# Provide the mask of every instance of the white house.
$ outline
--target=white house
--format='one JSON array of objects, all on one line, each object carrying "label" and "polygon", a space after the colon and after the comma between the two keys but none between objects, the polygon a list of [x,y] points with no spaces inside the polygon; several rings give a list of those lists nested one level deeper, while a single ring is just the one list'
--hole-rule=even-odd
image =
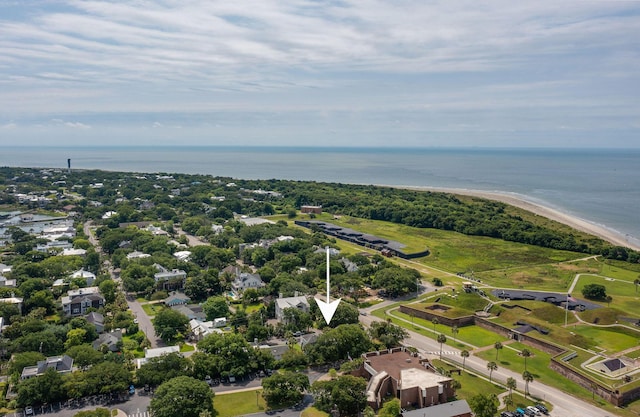
[{"label": "white house", "polygon": [[235,292],[239,293],[243,291],[248,288],[260,288],[266,285],[262,280],[259,274],[254,274],[243,272],[238,274],[236,278],[232,284],[232,288]]},{"label": "white house", "polygon": [[145,358],[136,359],[136,364],[138,369],[150,359],[172,353],[176,353],[180,354],[180,346],[169,346],[167,347],[145,349]]},{"label": "white house", "polygon": [[151,256],[150,254],[142,253],[144,252],[135,251],[126,255],[126,257],[128,260],[135,259],[141,259],[146,258]]},{"label": "white house", "polygon": [[191,252],[186,250],[182,251],[178,251],[173,253],[173,256],[179,260],[182,261],[188,261],[190,256],[191,256]]},{"label": "white house", "polygon": [[83,249],[65,249],[62,251],[62,255],[65,256],[85,256],[87,252],[87,250]]},{"label": "white house", "polygon": [[70,275],[70,278],[73,279],[80,278],[85,279],[86,283],[87,286],[91,286],[95,280],[96,279],[96,275],[89,271],[86,271],[83,269],[77,271]]}]

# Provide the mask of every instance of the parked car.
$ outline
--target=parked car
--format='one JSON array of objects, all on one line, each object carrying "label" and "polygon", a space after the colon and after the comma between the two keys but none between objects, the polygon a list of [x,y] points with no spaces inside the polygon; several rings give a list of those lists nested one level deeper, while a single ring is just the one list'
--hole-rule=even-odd
[{"label": "parked car", "polygon": [[528,410],[534,414],[531,415],[536,416],[540,415],[542,414],[539,409],[533,406],[528,406],[527,409]]},{"label": "parked car", "polygon": [[517,408],[516,410],[516,414],[521,417],[525,415],[525,411],[521,408]]},{"label": "parked car", "polygon": [[31,406],[27,406],[26,408],[25,406],[24,412],[25,410],[25,415],[34,415],[34,412],[32,407]]},{"label": "parked car", "polygon": [[542,404],[536,404],[535,406],[541,413],[545,414],[545,415],[549,413],[548,409]]}]

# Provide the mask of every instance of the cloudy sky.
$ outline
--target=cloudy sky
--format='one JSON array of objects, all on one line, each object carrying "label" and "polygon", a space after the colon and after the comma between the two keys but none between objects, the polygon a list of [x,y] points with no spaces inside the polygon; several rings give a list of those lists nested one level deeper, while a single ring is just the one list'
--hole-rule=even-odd
[{"label": "cloudy sky", "polygon": [[0,145],[215,145],[385,146],[578,147],[640,147],[640,1],[539,1],[313,0],[130,0],[108,1],[0,0]]}]

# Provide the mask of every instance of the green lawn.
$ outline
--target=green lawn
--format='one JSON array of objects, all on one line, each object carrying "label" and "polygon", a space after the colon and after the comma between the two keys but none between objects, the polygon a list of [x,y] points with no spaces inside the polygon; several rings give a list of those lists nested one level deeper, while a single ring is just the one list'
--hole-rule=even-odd
[{"label": "green lawn", "polygon": [[262,396],[262,390],[254,390],[225,394],[216,394],[214,401],[214,408],[216,413],[216,417],[232,417],[260,412],[266,410],[267,406]]},{"label": "green lawn", "polygon": [[[640,293],[636,293],[633,281],[638,276],[636,272],[626,271],[633,275],[636,274],[635,278],[631,278],[627,281],[616,278],[606,278],[601,276],[589,275],[585,275],[581,276],[575,288],[575,293],[580,294],[585,285],[592,284],[599,284],[605,286],[607,295],[611,296],[613,300],[610,304],[610,308],[615,308],[626,313],[625,315],[640,318]],[[607,306],[607,302],[599,302],[603,306]],[[616,268],[616,271],[622,272],[620,268]]]},{"label": "green lawn", "polygon": [[[475,395],[482,393],[483,394],[493,394],[498,395],[506,391],[504,388],[474,374],[463,371],[458,376],[457,372],[450,376],[461,383],[461,388],[456,393],[456,397],[459,399],[469,399]],[[437,368],[443,368],[449,371],[457,368],[442,361],[438,360],[434,360],[433,363]]]},{"label": "green lawn", "polygon": [[[478,326],[465,326],[458,329],[458,334],[454,336],[450,327],[443,324],[434,324],[430,321],[424,319],[412,317],[397,310],[393,310],[390,316],[395,324],[407,329],[414,331],[431,338],[436,339],[438,334],[442,333],[448,338],[445,344],[459,348],[470,348],[466,344],[460,342],[465,342],[473,346],[480,347],[492,345],[497,341],[503,342],[509,339]],[[380,314],[375,314],[380,310],[376,310],[373,314],[379,317],[385,317],[384,313]],[[401,318],[409,321],[408,323],[399,319]],[[413,325],[410,323],[413,319]]]},{"label": "green lawn", "polygon": [[434,229],[422,229],[381,221],[377,221],[343,216],[339,219],[333,219],[331,215],[326,213],[316,218],[345,227],[397,241],[406,245],[404,249],[407,253],[416,252],[429,248],[431,254],[424,258],[420,258],[419,262],[427,266],[433,266],[454,272],[475,272],[528,265],[554,263],[584,257],[584,255],[572,252],[549,249],[491,238],[465,235],[459,233]]},{"label": "green lawn", "polygon": [[145,312],[149,317],[153,317],[154,316],[164,308],[165,308],[164,304],[160,303],[156,303],[158,304],[143,304],[142,307]]},{"label": "green lawn", "polygon": [[624,329],[613,327],[606,327],[606,328],[582,325],[583,326],[575,326],[572,331],[585,337],[593,341],[595,348],[600,348],[607,351],[604,353],[613,354],[638,345],[638,341],[640,337],[640,332],[636,332],[632,330]]}]

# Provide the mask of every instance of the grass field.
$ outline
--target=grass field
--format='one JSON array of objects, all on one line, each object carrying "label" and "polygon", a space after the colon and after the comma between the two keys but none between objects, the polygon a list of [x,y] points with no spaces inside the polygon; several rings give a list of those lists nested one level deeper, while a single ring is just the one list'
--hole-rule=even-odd
[{"label": "grass field", "polygon": [[593,341],[594,348],[604,349],[607,354],[617,353],[621,351],[638,345],[638,341],[640,337],[640,332],[636,332],[632,330],[622,328],[610,327],[605,328],[582,325],[583,326],[575,326],[572,331],[583,336]]},{"label": "grass field", "polygon": [[463,235],[459,233],[434,229],[422,229],[386,222],[355,218],[343,216],[339,219],[333,219],[332,215],[324,213],[315,219],[329,222],[345,227],[397,241],[405,245],[404,251],[408,253],[418,252],[428,248],[432,252],[428,257],[420,258],[419,262],[429,266],[433,266],[455,272],[483,271],[527,265],[532,265],[561,262],[584,257],[584,255],[572,252],[549,249],[512,242],[508,242],[493,238]]},{"label": "grass field", "polygon": [[158,303],[156,304],[143,304],[142,307],[145,312],[149,317],[153,317],[154,316],[165,307],[163,303]]},{"label": "grass field", "polygon": [[263,390],[250,390],[252,391],[247,391],[228,394],[216,394],[213,403],[216,417],[230,417],[243,415],[260,412],[266,410],[267,406],[261,394]]},{"label": "grass field", "polygon": [[[584,275],[580,277],[575,288],[575,293],[580,294],[585,285],[592,284],[599,284],[605,286],[607,295],[611,296],[613,300],[610,304],[610,307],[623,311],[629,316],[640,318],[640,293],[636,292],[635,284],[633,284],[634,278],[629,281],[618,278],[606,278],[602,276],[588,275]],[[607,306],[607,302],[599,302],[603,306]],[[620,268],[616,268],[616,271],[624,272]]]},{"label": "grass field", "polygon": [[508,339],[483,328],[476,326],[465,326],[458,329],[458,334],[454,336],[451,330],[451,327],[441,324],[434,325],[431,321],[410,316],[397,310],[393,310],[390,316],[385,316],[383,311],[377,310],[372,313],[378,317],[390,317],[395,324],[407,329],[414,331],[431,338],[436,339],[438,334],[443,334],[448,338],[445,344],[459,348],[469,348],[469,345],[477,347],[489,346],[494,344],[497,341],[503,342]]}]

